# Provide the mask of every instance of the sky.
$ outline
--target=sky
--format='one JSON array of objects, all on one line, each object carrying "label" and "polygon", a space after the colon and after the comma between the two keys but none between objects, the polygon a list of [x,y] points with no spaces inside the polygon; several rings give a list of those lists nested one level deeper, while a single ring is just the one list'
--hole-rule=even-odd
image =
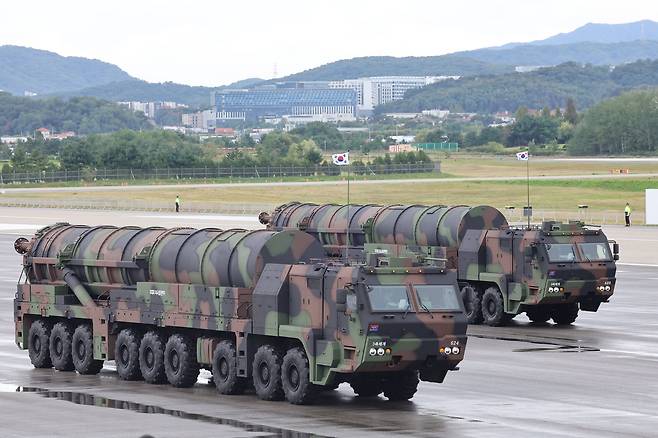
[{"label": "sky", "polygon": [[404,56],[428,56],[539,39],[572,30],[589,22],[604,23],[622,23],[648,19],[658,21],[658,10],[650,0],[554,0],[458,1],[292,0],[258,1],[195,0],[191,1],[119,0],[22,0],[3,1],[1,6],[0,45],[11,44],[53,51],[65,56],[80,56],[98,59],[115,64],[133,76],[152,82],[170,81],[192,85],[216,86],[251,77],[269,78],[283,76],[341,59],[375,55]]}]

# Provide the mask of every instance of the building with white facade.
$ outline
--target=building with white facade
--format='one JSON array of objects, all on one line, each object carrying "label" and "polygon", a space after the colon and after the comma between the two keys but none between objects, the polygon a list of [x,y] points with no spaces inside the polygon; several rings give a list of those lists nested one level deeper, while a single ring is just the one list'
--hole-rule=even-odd
[{"label": "building with white facade", "polygon": [[329,88],[340,89],[351,89],[355,90],[357,97],[357,110],[362,114],[373,110],[375,106],[402,99],[408,90],[420,88],[441,81],[451,79],[459,79],[459,76],[382,76],[380,77],[366,77],[355,79],[351,79],[336,81],[330,81],[328,84]]}]

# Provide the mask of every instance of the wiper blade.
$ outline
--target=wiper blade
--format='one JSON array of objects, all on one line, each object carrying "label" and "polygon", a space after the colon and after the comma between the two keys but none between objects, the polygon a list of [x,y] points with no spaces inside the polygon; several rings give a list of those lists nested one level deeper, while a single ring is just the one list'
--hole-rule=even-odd
[{"label": "wiper blade", "polygon": [[429,314],[430,314],[431,318],[434,319],[434,317],[430,310],[429,310],[425,304],[421,302],[420,304],[423,309]]},{"label": "wiper blade", "polygon": [[411,308],[411,306],[410,302],[408,302],[406,307],[405,312],[402,317],[402,319],[406,319],[406,317],[409,312]]}]

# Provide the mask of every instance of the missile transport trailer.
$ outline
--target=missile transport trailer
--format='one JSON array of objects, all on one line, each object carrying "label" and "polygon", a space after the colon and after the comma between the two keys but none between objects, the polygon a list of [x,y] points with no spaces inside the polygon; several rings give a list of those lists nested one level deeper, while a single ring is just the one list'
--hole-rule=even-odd
[{"label": "missile transport trailer", "polygon": [[466,320],[459,298],[455,272],[429,265],[398,248],[396,257],[368,255],[369,265],[327,263],[322,245],[309,234],[294,230],[278,232],[266,230],[177,229],[71,225],[62,223],[41,229],[32,239],[18,238],[14,249],[23,255],[23,270],[15,298],[15,335],[18,346],[27,350],[34,367],[97,374],[106,360],[115,360],[118,375],[125,380],[143,379],[150,383],[168,383],[181,388],[195,384],[200,368],[211,370],[216,388],[223,394],[239,394],[251,383],[260,398],[268,400],[286,399],[295,404],[308,403],[320,388],[335,388],[340,382],[349,382],[359,396],[384,395],[393,401],[412,398],[420,380],[442,382],[448,371],[455,370],[463,357],[466,340]]},{"label": "missile transport trailer", "polygon": [[258,219],[270,229],[279,230],[299,228],[313,235],[323,244],[328,255],[341,258],[347,246],[351,254],[367,243],[379,243],[416,245],[422,251],[438,246],[447,248],[448,268],[457,269],[461,292],[469,323],[484,323],[494,326],[503,325],[516,315],[524,311],[533,322],[545,322],[552,318],[556,324],[565,325],[575,321],[579,310],[596,311],[602,302],[607,302],[614,291],[618,245],[614,243],[612,252],[605,234],[599,229],[591,229],[578,222],[545,222],[540,226],[528,229],[510,227],[504,215],[494,207],[395,205],[318,205],[292,202],[279,207],[272,213],[261,213]]}]

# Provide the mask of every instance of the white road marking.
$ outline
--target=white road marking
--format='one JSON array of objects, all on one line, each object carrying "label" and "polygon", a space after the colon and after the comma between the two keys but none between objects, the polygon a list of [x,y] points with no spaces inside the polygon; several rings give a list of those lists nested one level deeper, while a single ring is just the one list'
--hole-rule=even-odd
[{"label": "white road marking", "polygon": [[616,265],[628,266],[647,267],[658,267],[658,264],[652,264],[632,263],[627,263],[617,262]]}]

